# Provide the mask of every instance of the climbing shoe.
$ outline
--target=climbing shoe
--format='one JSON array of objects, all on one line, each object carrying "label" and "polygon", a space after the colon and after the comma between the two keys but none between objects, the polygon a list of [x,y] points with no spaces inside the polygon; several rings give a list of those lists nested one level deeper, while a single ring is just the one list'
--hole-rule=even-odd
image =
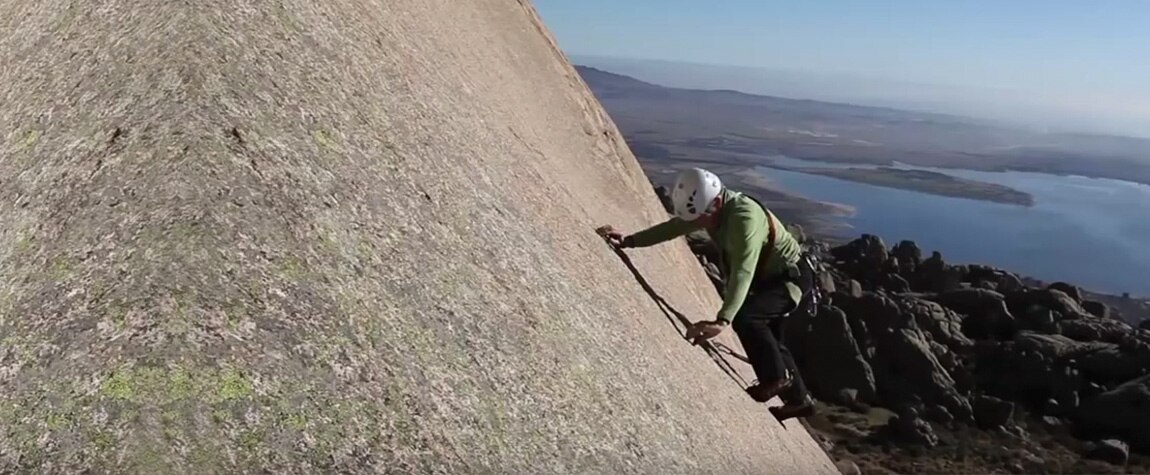
[{"label": "climbing shoe", "polygon": [[751,398],[757,402],[764,403],[768,401],[787,389],[791,386],[793,380],[790,378],[783,378],[772,383],[766,384],[758,383],[750,386],[745,390]]},{"label": "climbing shoe", "polygon": [[816,410],[813,400],[808,397],[803,402],[795,404],[787,404],[782,406],[770,407],[769,410],[774,417],[781,423],[786,420],[797,417],[809,417],[814,415]]}]

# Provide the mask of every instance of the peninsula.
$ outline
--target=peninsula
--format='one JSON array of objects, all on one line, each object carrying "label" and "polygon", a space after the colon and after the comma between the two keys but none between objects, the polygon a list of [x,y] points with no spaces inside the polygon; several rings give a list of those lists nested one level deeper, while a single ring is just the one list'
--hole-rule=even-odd
[{"label": "peninsula", "polygon": [[865,168],[789,167],[778,165],[765,165],[769,167],[829,177],[879,186],[907,190],[936,195],[1026,206],[1033,206],[1034,200],[1032,195],[1003,185],[961,178],[941,173],[924,170],[911,170],[888,167]]}]

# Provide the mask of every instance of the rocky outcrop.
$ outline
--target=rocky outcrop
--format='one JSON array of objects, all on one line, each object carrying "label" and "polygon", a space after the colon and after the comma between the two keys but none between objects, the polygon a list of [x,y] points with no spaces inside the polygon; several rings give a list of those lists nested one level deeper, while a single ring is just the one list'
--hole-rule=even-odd
[{"label": "rocky outcrop", "polygon": [[1004,426],[1011,421],[1014,411],[1014,404],[991,396],[982,395],[974,399],[973,406],[975,420],[979,427],[983,429],[992,429]]},{"label": "rocky outcrop", "polygon": [[1061,321],[1058,325],[1062,335],[1075,340],[1086,342],[1094,342],[1099,341],[1113,343],[1119,343],[1130,338],[1134,330],[1130,325],[1122,321],[1095,317]]},{"label": "rocky outcrop", "polygon": [[898,267],[892,262],[888,264],[889,253],[882,239],[873,235],[863,235],[861,238],[842,246],[831,249],[830,254],[836,267],[856,277],[866,290],[875,288],[874,282],[880,277],[888,273],[892,267]]},{"label": "rocky outcrop", "polygon": [[[823,277],[836,285],[825,333],[813,330],[803,338],[813,341],[844,341],[844,333],[851,332],[856,346],[846,348],[851,365],[837,364],[834,369],[810,366],[808,380],[845,380],[850,372],[869,383],[871,372],[877,393],[872,404],[912,413],[891,424],[890,436],[930,445],[927,420],[939,423],[966,422],[985,430],[1008,426],[1019,411],[1036,413],[1058,426],[1074,422],[1077,427],[1089,427],[1110,435],[1150,442],[1150,434],[1137,430],[1139,401],[1122,406],[1119,400],[1141,401],[1146,387],[1140,380],[1150,368],[1150,333],[1143,334],[1112,316],[1108,306],[1096,300],[1084,300],[1080,289],[1064,282],[1042,287],[1028,286],[1015,274],[989,266],[960,266],[945,263],[938,252],[925,259],[916,244],[904,241],[884,253],[881,239],[866,235],[830,251],[832,264]],[[1118,404],[1128,411],[1119,415],[1101,416],[1107,404]],[[869,366],[870,373],[860,369],[864,360]],[[832,387],[821,392],[833,395]]]},{"label": "rocky outcrop", "polygon": [[[1150,405],[1150,332],[1139,331],[1114,316],[1107,304],[1083,297],[1084,291],[1064,282],[1043,286],[1034,285],[1012,273],[989,266],[947,264],[937,251],[927,258],[915,243],[903,240],[889,250],[878,236],[865,236],[820,254],[824,264],[818,277],[829,297],[815,318],[796,315],[787,327],[788,341],[816,398],[864,412],[871,406],[898,412],[875,436],[884,441],[929,448],[941,443],[931,423],[945,427],[968,426],[1027,444],[1026,420],[1033,417],[1047,432],[1072,428],[1097,439],[1114,439],[1082,453],[1123,464],[1122,443],[1150,449],[1150,414],[1144,410]],[[1045,472],[1052,465],[1029,451],[1015,451],[1009,469],[1019,473],[1032,469]]]},{"label": "rocky outcrop", "polygon": [[900,275],[914,275],[922,261],[922,250],[912,241],[906,241],[904,240],[894,247],[889,255],[895,259],[897,270]]},{"label": "rocky outcrop", "polygon": [[1084,457],[1091,459],[1101,460],[1116,465],[1126,465],[1129,459],[1129,445],[1122,441],[1113,439],[1107,439],[1089,445],[1084,452]]},{"label": "rocky outcrop", "polygon": [[872,334],[877,349],[871,361],[876,377],[876,381],[880,395],[886,403],[893,407],[915,404],[920,401],[924,406],[937,405],[943,407],[958,420],[968,420],[973,416],[969,401],[958,392],[955,381],[932,350],[927,336],[918,329],[910,328],[890,328]]},{"label": "rocky outcrop", "polygon": [[1004,296],[996,291],[979,288],[968,288],[944,292],[936,295],[933,300],[965,316],[962,321],[963,333],[968,336],[975,339],[991,339],[1004,340],[1009,339],[1018,328],[1014,317],[1007,307]]},{"label": "rocky outcrop", "polygon": [[931,447],[938,445],[939,440],[930,423],[922,419],[915,409],[907,409],[892,418],[882,430],[883,436],[889,439],[909,444]]},{"label": "rocky outcrop", "polygon": [[909,315],[916,327],[925,331],[933,341],[938,342],[953,351],[963,351],[974,343],[964,334],[962,327],[964,319],[952,309],[944,307],[936,302],[910,297],[902,297],[897,302],[900,311]]},{"label": "rocky outcrop", "polygon": [[1050,290],[1056,290],[1070,297],[1075,302],[1081,304],[1083,300],[1080,289],[1077,287],[1064,282],[1056,282],[1051,284],[1047,288]]},{"label": "rocky outcrop", "polygon": [[[876,386],[874,374],[867,360],[862,354],[847,321],[846,314],[840,309],[825,305],[818,313],[817,318],[800,319],[796,318],[789,323],[801,322],[799,326],[787,326],[786,334],[796,336],[788,338],[788,344],[798,356],[797,362],[804,373],[818,376],[806,382],[814,395],[820,399],[837,402],[845,405],[857,402],[874,403],[876,396]],[[851,394],[846,399],[843,394]]]},{"label": "rocky outcrop", "polygon": [[1150,374],[1126,382],[1087,401],[1075,414],[1075,422],[1084,432],[1104,437],[1119,437],[1142,450],[1150,449]]},{"label": "rocky outcrop", "polygon": [[1090,314],[1103,319],[1107,319],[1111,318],[1111,308],[1102,302],[1091,300],[1086,300],[1081,303],[1083,309]]},{"label": "rocky outcrop", "polygon": [[1071,297],[1058,289],[1040,289],[1026,288],[1018,291],[1005,294],[1005,300],[1010,311],[1017,314],[1025,313],[1035,306],[1051,309],[1057,313],[1059,319],[1075,319],[1086,318],[1090,315]]}]

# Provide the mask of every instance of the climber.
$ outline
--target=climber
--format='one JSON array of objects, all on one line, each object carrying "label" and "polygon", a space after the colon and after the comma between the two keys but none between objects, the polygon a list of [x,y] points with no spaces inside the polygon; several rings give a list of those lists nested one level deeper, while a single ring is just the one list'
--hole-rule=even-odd
[{"label": "climber", "polygon": [[789,351],[783,343],[783,318],[799,308],[805,294],[813,288],[813,272],[797,241],[760,202],[745,194],[725,188],[717,176],[701,168],[693,168],[679,173],[671,193],[674,216],[664,222],[627,236],[608,225],[597,229],[612,245],[621,248],[645,247],[668,241],[703,228],[720,249],[725,288],[722,294],[723,303],[714,320],[696,322],[687,330],[687,338],[697,344],[715,337],[731,325],[745,349],[759,382],[745,389],[756,402],[766,402],[779,394],[785,405],[769,408],[778,420],[814,415],[814,405]]}]

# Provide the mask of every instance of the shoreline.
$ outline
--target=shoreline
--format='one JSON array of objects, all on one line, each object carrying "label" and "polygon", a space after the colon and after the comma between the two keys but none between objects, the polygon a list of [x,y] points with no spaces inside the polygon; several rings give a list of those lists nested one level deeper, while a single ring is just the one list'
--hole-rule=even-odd
[{"label": "shoreline", "polygon": [[1004,185],[962,178],[942,173],[918,170],[907,170],[890,167],[866,168],[794,167],[772,163],[768,163],[761,166],[774,169],[821,176],[870,185],[940,196],[1030,207],[1035,204],[1033,195]]}]

